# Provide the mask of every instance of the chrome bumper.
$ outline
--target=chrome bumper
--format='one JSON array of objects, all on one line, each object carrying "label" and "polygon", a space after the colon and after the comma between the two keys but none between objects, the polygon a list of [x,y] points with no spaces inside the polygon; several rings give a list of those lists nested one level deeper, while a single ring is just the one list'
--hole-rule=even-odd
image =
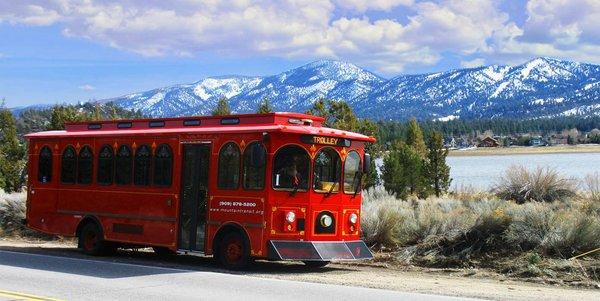
[{"label": "chrome bumper", "polygon": [[347,260],[354,260],[373,259],[373,254],[362,240],[352,241],[338,241],[332,242],[310,241],[289,241],[271,240],[269,243],[269,259],[276,260],[289,260],[312,261]]}]

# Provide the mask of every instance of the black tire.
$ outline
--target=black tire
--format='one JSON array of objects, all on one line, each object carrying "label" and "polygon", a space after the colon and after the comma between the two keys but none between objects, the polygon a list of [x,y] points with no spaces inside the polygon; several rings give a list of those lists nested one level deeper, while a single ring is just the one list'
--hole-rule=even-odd
[{"label": "black tire", "polygon": [[176,255],[177,253],[166,247],[152,247],[153,250],[155,254],[161,257],[168,257]]},{"label": "black tire", "polygon": [[78,241],[78,246],[84,253],[89,255],[96,256],[112,255],[116,250],[115,245],[111,243],[104,240],[102,232],[100,228],[96,223],[91,222],[84,225],[79,234]]},{"label": "black tire", "polygon": [[303,261],[303,262],[307,268],[315,269],[317,268],[321,268],[326,266],[331,262],[329,261]]},{"label": "black tire", "polygon": [[215,255],[223,267],[232,270],[238,270],[246,268],[250,262],[250,255],[248,242],[239,232],[229,232],[223,236],[223,239],[219,243],[218,251]]}]

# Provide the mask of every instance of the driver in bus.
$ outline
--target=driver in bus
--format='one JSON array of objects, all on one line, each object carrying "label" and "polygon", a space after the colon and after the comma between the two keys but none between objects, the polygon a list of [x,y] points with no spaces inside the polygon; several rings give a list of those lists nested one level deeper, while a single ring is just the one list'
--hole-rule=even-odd
[{"label": "driver in bus", "polygon": [[283,174],[284,176],[283,182],[281,186],[286,188],[290,188],[299,187],[302,179],[302,175],[298,170],[298,166],[301,161],[301,157],[294,155],[285,165],[285,166],[280,169],[279,174]]}]

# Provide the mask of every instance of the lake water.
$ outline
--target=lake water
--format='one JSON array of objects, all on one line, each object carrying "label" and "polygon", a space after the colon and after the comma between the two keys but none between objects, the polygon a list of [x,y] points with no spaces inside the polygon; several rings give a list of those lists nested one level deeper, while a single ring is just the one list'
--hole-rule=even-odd
[{"label": "lake water", "polygon": [[451,168],[452,188],[464,186],[471,186],[478,189],[488,189],[501,177],[505,170],[514,165],[521,165],[529,169],[534,169],[538,167],[548,167],[553,168],[567,177],[577,179],[581,179],[588,175],[596,172],[600,172],[600,153],[564,153],[560,154],[536,154],[485,156],[465,156],[447,157],[447,163]]}]

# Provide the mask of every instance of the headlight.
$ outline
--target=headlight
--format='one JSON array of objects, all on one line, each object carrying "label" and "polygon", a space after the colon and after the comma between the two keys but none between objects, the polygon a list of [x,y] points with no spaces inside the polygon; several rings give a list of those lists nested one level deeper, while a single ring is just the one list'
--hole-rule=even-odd
[{"label": "headlight", "polygon": [[295,218],[295,213],[290,211],[290,212],[287,213],[285,218],[287,222],[292,223],[294,222],[296,217]]},{"label": "headlight", "polygon": [[352,213],[349,215],[349,219],[350,223],[355,224],[357,223],[358,219],[358,217],[356,213]]},{"label": "headlight", "polygon": [[332,217],[326,214],[325,214],[321,216],[320,221],[322,227],[327,228],[331,226],[333,221]]}]

